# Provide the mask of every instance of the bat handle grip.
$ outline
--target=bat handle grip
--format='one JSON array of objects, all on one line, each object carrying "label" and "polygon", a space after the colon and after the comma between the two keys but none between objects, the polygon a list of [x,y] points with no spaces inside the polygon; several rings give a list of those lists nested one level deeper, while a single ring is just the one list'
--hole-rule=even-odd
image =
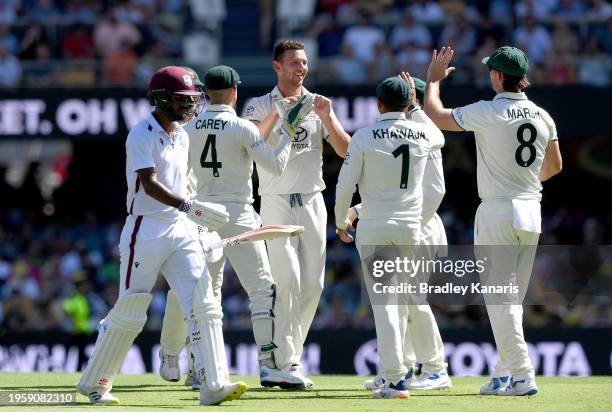
[{"label": "bat handle grip", "polygon": [[225,247],[225,243],[224,240],[221,240],[214,242],[211,244],[209,246],[210,249],[214,249],[223,248]]}]

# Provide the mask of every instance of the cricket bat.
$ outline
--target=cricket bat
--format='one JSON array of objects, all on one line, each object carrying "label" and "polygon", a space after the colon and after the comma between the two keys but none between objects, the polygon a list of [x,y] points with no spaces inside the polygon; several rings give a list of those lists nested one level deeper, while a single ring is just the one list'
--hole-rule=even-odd
[{"label": "cricket bat", "polygon": [[214,249],[236,246],[241,244],[263,240],[269,240],[277,238],[295,236],[304,232],[304,226],[288,225],[268,225],[242,233],[238,235],[220,240],[211,244],[209,248]]}]

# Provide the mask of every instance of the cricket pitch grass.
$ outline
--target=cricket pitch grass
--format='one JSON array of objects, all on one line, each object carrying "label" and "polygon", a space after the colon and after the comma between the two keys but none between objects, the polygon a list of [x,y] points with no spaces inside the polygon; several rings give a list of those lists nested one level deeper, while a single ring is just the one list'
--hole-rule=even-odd
[{"label": "cricket pitch grass", "polygon": [[[244,380],[250,388],[239,400],[225,403],[217,407],[230,411],[252,411],[261,412],[272,411],[295,412],[341,411],[345,412],[362,411],[430,411],[434,410],[471,412],[478,411],[597,411],[612,410],[612,377],[537,377],[539,392],[536,396],[503,398],[479,395],[479,387],[487,378],[453,377],[453,388],[449,390],[433,391],[411,391],[411,398],[406,400],[383,400],[370,398],[371,392],[362,388],[365,377],[324,375],[312,377],[316,385],[315,389],[304,391],[284,391],[277,388],[267,389],[260,387],[258,377],[252,376],[244,377],[232,376],[233,381]],[[202,408],[198,406],[199,391],[192,391],[181,383],[164,382],[157,374],[140,375],[120,375],[115,381],[112,393],[122,401],[119,406],[106,407],[90,405],[87,397],[78,394],[76,406],[2,406],[0,411],[53,410],[78,410],[149,411],[194,410]],[[75,373],[0,373],[0,391],[73,391],[80,375]]]}]

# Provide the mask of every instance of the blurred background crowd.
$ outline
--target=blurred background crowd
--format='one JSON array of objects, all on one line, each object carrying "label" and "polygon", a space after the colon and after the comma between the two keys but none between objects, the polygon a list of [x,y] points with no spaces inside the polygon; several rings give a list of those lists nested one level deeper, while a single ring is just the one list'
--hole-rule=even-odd
[{"label": "blurred background crowd", "polygon": [[407,69],[412,73],[423,74],[433,48],[449,45],[456,50],[455,65],[460,68],[452,78],[452,82],[484,86],[480,60],[498,46],[511,43],[525,50],[532,63],[531,78],[541,84],[565,85],[574,83],[605,87],[610,83],[612,48],[612,5],[605,0],[311,0],[80,0],[2,0],[0,4],[0,87],[39,87],[65,85],[72,87],[111,86],[131,86],[145,83],[154,69],[166,61],[181,61],[200,69],[222,61],[235,66],[252,84],[267,83],[270,77],[269,63],[272,46],[277,38],[290,36],[304,41],[310,56],[311,81],[351,84],[375,83],[390,74]]},{"label": "blurred background crowd", "polygon": [[[612,5],[604,0],[318,0],[126,0],[122,1],[74,0],[0,0],[0,91],[19,87],[31,89],[62,86],[74,88],[143,86],[157,66],[182,63],[202,70],[218,62],[235,66],[248,84],[271,86],[276,80],[270,66],[271,49],[276,39],[290,36],[306,43],[310,61],[309,84],[372,84],[402,69],[423,76],[433,48],[449,44],[456,50],[452,83],[488,87],[486,68],[479,61],[500,45],[513,44],[525,50],[531,61],[530,81],[539,85],[581,84],[596,87],[609,87],[612,68]],[[48,144],[31,163],[15,162],[16,156],[4,149],[0,151],[0,334],[5,331],[60,330],[90,334],[117,298],[119,269],[118,242],[125,215],[124,167],[115,157],[124,150],[121,140],[109,150],[100,145],[87,148],[87,155],[114,156],[109,170],[91,170],[91,163],[61,142]],[[354,246],[345,246],[336,239],[333,220],[329,220],[326,284],[313,329],[373,328],[372,310],[361,302],[361,269]],[[542,244],[611,244],[612,212],[597,200],[596,189],[576,207],[564,207],[566,187],[578,185],[600,189],[602,181],[571,174],[551,190],[555,194],[544,210]],[[477,204],[473,165],[467,174],[455,173],[471,160],[457,146],[445,160],[447,176],[447,194],[440,211],[451,245],[473,243],[473,213]],[[527,306],[525,326],[612,327],[612,306],[579,305]],[[249,301],[228,264],[223,289],[226,329],[250,329]],[[485,309],[478,306],[450,307],[434,307],[440,327],[489,327]],[[160,276],[149,312],[148,329],[161,328],[167,286]],[[334,189],[341,160],[328,152],[325,159],[326,204],[333,211]],[[86,184],[104,193],[107,203],[98,204],[81,191]],[[468,194],[459,190],[469,180]],[[547,263],[535,261],[537,270]]]}]

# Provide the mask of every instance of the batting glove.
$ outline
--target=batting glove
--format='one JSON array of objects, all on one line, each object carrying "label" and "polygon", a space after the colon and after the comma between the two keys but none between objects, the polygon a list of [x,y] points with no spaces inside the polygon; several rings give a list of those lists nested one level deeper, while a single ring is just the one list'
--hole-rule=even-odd
[{"label": "batting glove", "polygon": [[218,261],[222,258],[223,254],[223,248],[218,248],[214,249],[210,247],[213,244],[221,240],[221,239],[217,232],[213,231],[212,232],[208,231],[205,227],[198,226],[198,231],[199,233],[198,238],[201,245],[204,253],[204,257],[207,263],[214,263]]},{"label": "batting glove", "polygon": [[197,200],[184,201],[179,208],[179,210],[185,212],[189,218],[197,224],[203,226],[212,231],[217,229],[229,221],[229,215],[223,206],[208,202],[201,202]]}]

